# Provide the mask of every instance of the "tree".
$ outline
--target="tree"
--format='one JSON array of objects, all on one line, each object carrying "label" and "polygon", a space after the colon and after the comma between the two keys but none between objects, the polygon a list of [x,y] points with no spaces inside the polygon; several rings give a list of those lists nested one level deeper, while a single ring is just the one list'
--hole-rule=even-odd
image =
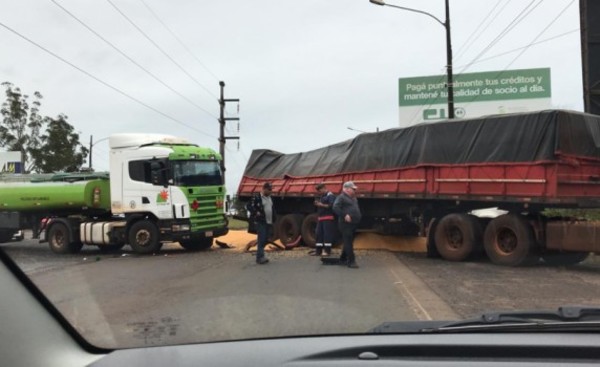
[{"label": "tree", "polygon": [[21,151],[21,163],[24,171],[29,171],[32,167],[30,163],[32,151],[40,148],[40,133],[43,123],[43,119],[39,112],[42,96],[38,91],[34,92],[34,99],[30,106],[28,100],[30,96],[22,94],[19,88],[13,86],[11,83],[5,82],[1,84],[5,88],[6,98],[0,110],[2,117],[0,124],[0,146],[10,151]]},{"label": "tree", "polygon": [[29,96],[22,93],[20,89],[7,82],[1,84],[5,89],[6,99],[2,104],[0,112],[2,116],[0,123],[0,147],[13,151],[20,151],[22,155],[22,165],[24,172],[32,171],[46,173],[61,171],[73,172],[80,170],[85,162],[88,150],[80,144],[79,135],[74,132],[74,127],[68,123],[66,115],[60,114],[57,118],[43,117],[40,113],[42,95],[35,91],[33,101],[29,103]]},{"label": "tree", "polygon": [[34,165],[41,173],[47,173],[60,171],[69,172],[74,172],[79,171],[86,160],[88,149],[79,143],[79,135],[74,132],[74,127],[67,122],[67,116],[61,113],[57,118],[53,119],[48,117],[44,119],[47,125],[44,135],[41,136],[41,146],[31,152],[34,161]]}]

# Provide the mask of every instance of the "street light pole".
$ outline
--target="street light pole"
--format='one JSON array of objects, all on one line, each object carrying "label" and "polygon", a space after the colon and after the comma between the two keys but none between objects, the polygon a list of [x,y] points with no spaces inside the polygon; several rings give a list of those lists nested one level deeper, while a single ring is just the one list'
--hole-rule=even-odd
[{"label": "street light pole", "polygon": [[107,137],[100,139],[95,142],[93,140],[93,135],[90,135],[89,150],[89,168],[91,171],[93,167],[92,164],[92,157],[93,157],[92,153],[93,147],[97,144],[101,142],[109,139],[109,137]]},{"label": "street light pole", "polygon": [[454,107],[453,84],[453,68],[452,53],[451,38],[450,15],[449,0],[445,0],[445,7],[446,17],[445,24],[446,34],[447,56],[447,89],[448,95],[447,99],[448,107],[448,118],[453,120],[454,116]]},{"label": "street light pole", "polygon": [[387,6],[403,10],[419,13],[431,17],[445,28],[446,32],[446,46],[447,66],[446,64],[447,72],[447,93],[448,117],[453,120],[454,116],[454,107],[453,84],[453,72],[452,57],[451,36],[450,17],[449,0],[445,0],[445,10],[446,16],[445,23],[435,16],[427,12],[416,9],[393,5],[385,3],[383,0],[369,0],[371,3],[382,6]]}]

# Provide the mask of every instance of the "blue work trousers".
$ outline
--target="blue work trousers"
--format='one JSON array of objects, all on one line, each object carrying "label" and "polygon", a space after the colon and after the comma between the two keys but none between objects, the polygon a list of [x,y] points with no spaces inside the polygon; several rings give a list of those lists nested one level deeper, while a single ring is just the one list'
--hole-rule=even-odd
[{"label": "blue work trousers", "polygon": [[256,222],[257,238],[257,251],[256,256],[257,260],[263,258],[265,255],[264,250],[265,246],[268,242],[269,238],[272,236],[273,230],[273,224],[268,224],[264,222]]}]

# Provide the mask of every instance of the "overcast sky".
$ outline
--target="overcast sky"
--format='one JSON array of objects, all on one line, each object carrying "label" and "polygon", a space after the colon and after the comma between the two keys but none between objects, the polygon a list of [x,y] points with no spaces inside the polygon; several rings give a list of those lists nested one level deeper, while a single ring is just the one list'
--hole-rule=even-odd
[{"label": "overcast sky", "polygon": [[[368,131],[398,127],[398,78],[445,73],[446,48],[444,28],[432,19],[423,15],[371,4],[368,0],[109,0],[54,0],[156,77],[152,77],[79,23],[51,0],[1,0],[0,22],[106,83],[162,113],[141,105],[57,59],[0,26],[0,81],[9,81],[28,94],[38,91],[44,95],[41,113],[52,116],[65,112],[85,143],[93,133],[95,141],[120,132],[155,132],[186,137],[197,144],[218,149],[218,80],[226,81],[225,97],[240,99],[240,150],[234,140],[227,143],[227,187],[230,192],[235,192],[248,157],[253,149],[266,148],[288,153],[310,150],[351,138],[357,133],[346,128]],[[578,0],[450,0],[455,71],[471,72],[546,67],[551,68],[553,107],[583,110]],[[444,19],[444,0],[388,0],[390,4],[421,9]],[[94,169],[108,170],[108,144],[100,141],[94,148]],[[523,11],[528,15],[500,39],[488,47]],[[167,54],[159,50],[120,14],[115,6]],[[228,122],[229,135],[237,135],[237,122]],[[237,116],[237,104],[229,104],[229,117]],[[505,53],[526,46],[535,40],[546,41],[522,50]],[[193,56],[173,36],[160,22],[176,34]],[[487,48],[477,62],[465,67]]]}]

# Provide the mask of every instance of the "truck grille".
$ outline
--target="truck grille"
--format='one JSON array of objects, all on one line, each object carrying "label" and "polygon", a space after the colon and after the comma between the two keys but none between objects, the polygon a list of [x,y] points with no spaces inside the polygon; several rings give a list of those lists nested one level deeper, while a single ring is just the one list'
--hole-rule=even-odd
[{"label": "truck grille", "polygon": [[192,231],[205,230],[210,230],[225,227],[225,222],[223,208],[217,208],[217,202],[222,200],[222,195],[206,194],[204,195],[196,195],[190,196],[190,218],[192,229]]}]

